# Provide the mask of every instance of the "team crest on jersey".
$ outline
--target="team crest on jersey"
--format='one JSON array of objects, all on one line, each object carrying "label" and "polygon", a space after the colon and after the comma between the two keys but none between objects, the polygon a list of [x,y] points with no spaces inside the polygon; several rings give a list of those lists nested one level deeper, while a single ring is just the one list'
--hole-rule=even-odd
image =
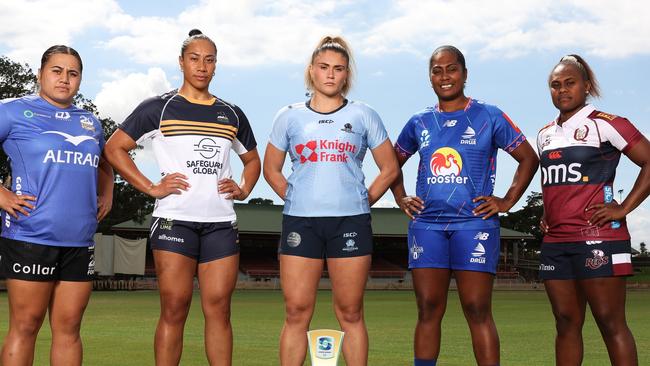
[{"label": "team crest on jersey", "polygon": [[609,261],[609,257],[604,255],[606,254],[601,250],[599,249],[595,249],[591,250],[593,257],[594,258],[587,258],[586,260],[585,267],[587,267],[593,270],[600,268],[603,265],[607,264]]},{"label": "team crest on jersey", "polygon": [[343,128],[340,130],[348,133],[354,133],[352,125],[349,123],[345,123]]},{"label": "team crest on jersey", "polygon": [[442,147],[437,150],[431,155],[430,164],[430,169],[433,176],[427,178],[427,184],[466,184],[468,178],[460,176],[462,169],[463,162],[459,153],[454,149],[450,147]]},{"label": "team crest on jersey", "polygon": [[579,128],[574,131],[574,139],[577,141],[586,141],[587,138],[589,133],[589,127],[586,125],[582,126],[584,127]]},{"label": "team crest on jersey", "polygon": [[80,118],[80,124],[83,129],[90,131],[94,133],[95,132],[95,128],[93,122],[87,116],[83,115],[81,115]]},{"label": "team crest on jersey", "polygon": [[543,150],[546,146],[550,145],[552,141],[552,137],[547,135],[544,139],[542,143],[541,144],[541,149]]},{"label": "team crest on jersey", "polygon": [[218,122],[226,124],[230,122],[229,119],[224,112],[218,112],[216,118]]}]

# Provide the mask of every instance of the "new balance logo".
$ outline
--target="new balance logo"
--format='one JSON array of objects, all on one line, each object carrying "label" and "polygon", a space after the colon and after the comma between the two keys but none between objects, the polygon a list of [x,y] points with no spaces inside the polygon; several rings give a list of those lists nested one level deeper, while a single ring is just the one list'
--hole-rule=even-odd
[{"label": "new balance logo", "polygon": [[[489,236],[489,233],[482,232],[478,232],[476,236],[473,238],[476,240],[484,240],[482,241],[488,240]],[[484,250],[483,251],[484,253]]]},{"label": "new balance logo", "polygon": [[457,121],[458,120],[448,120],[443,123],[443,127],[454,127],[456,125]]}]

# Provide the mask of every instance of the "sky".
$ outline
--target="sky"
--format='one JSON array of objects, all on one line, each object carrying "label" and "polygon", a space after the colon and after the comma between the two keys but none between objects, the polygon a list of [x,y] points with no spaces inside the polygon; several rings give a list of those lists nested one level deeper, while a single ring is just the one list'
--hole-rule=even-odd
[{"label": "sky", "polygon": [[[79,51],[84,63],[81,93],[94,101],[103,117],[110,117],[119,123],[144,99],[181,86],[182,78],[178,64],[179,49],[189,30],[196,27],[214,40],[218,48],[217,73],[211,84],[211,93],[242,108],[251,122],[262,158],[274,116],[281,107],[305,99],[303,72],[313,48],[323,35],[342,35],[349,41],[355,58],[356,75],[349,99],[365,101],[379,112],[393,142],[411,115],[437,102],[428,80],[428,59],[433,49],[444,44],[456,45],[465,55],[469,73],[465,95],[499,106],[513,119],[533,143],[539,129],[558,115],[549,98],[547,79],[550,71],[563,55],[574,52],[585,57],[599,79],[604,96],[592,102],[600,110],[629,118],[646,136],[650,136],[647,84],[650,80],[650,3],[644,1],[576,0],[570,1],[512,0],[494,1],[470,0],[335,1],[259,0],[218,1],[160,0],[155,1],[79,0],[0,0],[0,53],[37,71],[42,51],[54,44],[67,44]],[[634,246],[650,240],[650,199],[627,216]],[[633,185],[640,169],[623,156],[617,172],[614,198],[625,197]],[[517,164],[507,153],[499,153],[495,195],[503,196],[510,184]],[[157,165],[149,149],[136,155],[137,164],[152,180],[158,175]],[[417,159],[416,155],[404,166],[407,193],[414,193]],[[264,197],[282,203],[262,177],[250,197]],[[363,166],[368,184],[378,172],[369,153]],[[540,191],[539,171],[522,199],[513,209],[520,209],[530,191]],[[390,192],[377,205],[394,205]],[[235,177],[241,174],[241,162],[233,158]]]}]

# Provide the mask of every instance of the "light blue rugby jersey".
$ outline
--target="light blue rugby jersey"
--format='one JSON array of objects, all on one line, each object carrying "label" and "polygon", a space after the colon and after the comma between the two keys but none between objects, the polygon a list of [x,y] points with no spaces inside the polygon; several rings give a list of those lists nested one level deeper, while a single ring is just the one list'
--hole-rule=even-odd
[{"label": "light blue rugby jersey", "polygon": [[64,109],[55,107],[39,96],[33,96],[0,101],[0,139],[2,146],[10,161],[12,176],[12,190],[17,194],[31,195],[37,197],[34,208],[27,217],[19,213],[17,220],[5,212],[2,213],[2,237],[43,245],[73,247],[93,246],[93,238],[97,225],[97,172],[104,141],[101,125],[94,115],[74,106]]},{"label": "light blue rugby jersey", "polygon": [[486,220],[475,216],[471,212],[483,202],[473,203],[472,199],[480,195],[489,196],[493,194],[496,176],[497,152],[499,148],[510,153],[527,139],[508,116],[497,107],[475,100],[470,100],[465,109],[453,112],[441,112],[437,106],[428,108],[412,116],[403,129],[395,144],[398,152],[409,156],[419,152],[420,159],[416,187],[416,195],[424,200],[425,208],[411,223],[409,227],[436,230],[464,230],[500,227],[497,214]]},{"label": "light blue rugby jersey", "polygon": [[283,213],[290,216],[311,217],[337,217],[363,214],[370,212],[362,167],[367,148],[374,149],[386,140],[388,136],[380,117],[373,109],[364,103],[346,100],[341,108],[329,113],[319,113],[309,108],[309,101],[290,105],[280,110],[276,116],[269,141],[278,149],[288,152],[292,163],[292,172],[288,179],[288,186]]}]

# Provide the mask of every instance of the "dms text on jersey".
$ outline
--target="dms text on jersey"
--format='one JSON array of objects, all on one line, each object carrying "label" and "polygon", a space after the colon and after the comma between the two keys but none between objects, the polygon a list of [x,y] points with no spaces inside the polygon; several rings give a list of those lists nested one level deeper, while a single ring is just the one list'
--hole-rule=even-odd
[{"label": "dms text on jersey", "polygon": [[604,144],[600,148],[585,146],[575,146],[550,150],[542,152],[541,160],[542,186],[567,185],[595,184],[608,182],[612,176],[611,172],[615,170],[621,155],[614,153],[615,149],[610,144]]}]

